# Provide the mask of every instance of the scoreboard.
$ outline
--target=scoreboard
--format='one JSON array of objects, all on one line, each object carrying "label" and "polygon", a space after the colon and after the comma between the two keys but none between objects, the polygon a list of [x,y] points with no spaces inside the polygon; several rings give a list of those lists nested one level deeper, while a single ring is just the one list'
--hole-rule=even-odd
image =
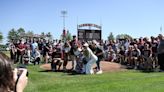
[{"label": "scoreboard", "polygon": [[97,30],[83,29],[78,29],[78,40],[83,41],[90,41],[95,40],[100,41],[101,39],[101,30]]}]

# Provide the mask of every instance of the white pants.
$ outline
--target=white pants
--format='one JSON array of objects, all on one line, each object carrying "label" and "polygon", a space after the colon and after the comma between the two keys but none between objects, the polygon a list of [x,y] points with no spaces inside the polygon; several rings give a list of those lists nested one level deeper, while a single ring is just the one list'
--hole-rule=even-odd
[{"label": "white pants", "polygon": [[90,59],[86,65],[86,72],[84,73],[89,74],[93,74],[94,72],[92,68],[93,64],[95,64],[98,58],[96,57],[94,58],[91,59],[91,61]]}]

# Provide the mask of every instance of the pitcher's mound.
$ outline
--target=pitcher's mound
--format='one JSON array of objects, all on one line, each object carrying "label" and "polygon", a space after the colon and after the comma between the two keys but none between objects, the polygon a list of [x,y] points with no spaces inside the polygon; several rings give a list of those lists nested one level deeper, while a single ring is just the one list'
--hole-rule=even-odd
[{"label": "pitcher's mound", "polygon": [[[101,61],[101,67],[104,73],[105,72],[110,72],[121,71],[125,71],[126,69],[126,67],[120,64],[112,62]],[[44,70],[51,70],[51,65],[49,64],[44,64],[39,67],[42,68]],[[71,69],[72,67],[72,62],[69,62],[67,66],[67,69]],[[95,67],[96,67],[96,65],[92,66]],[[62,66],[61,69],[63,69]]]}]

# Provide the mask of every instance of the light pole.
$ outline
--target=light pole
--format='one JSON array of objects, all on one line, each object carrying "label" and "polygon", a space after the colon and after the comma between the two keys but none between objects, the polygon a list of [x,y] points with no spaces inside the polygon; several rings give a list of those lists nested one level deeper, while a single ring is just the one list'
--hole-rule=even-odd
[{"label": "light pole", "polygon": [[65,29],[65,20],[67,12],[68,11],[62,10],[64,11],[61,11],[62,16],[60,17],[63,17],[63,29]]},{"label": "light pole", "polygon": [[63,17],[63,36],[62,34],[63,37],[62,38],[65,43],[66,39],[66,33],[65,24],[65,20],[67,12],[68,11],[62,10],[64,11],[61,11],[62,16],[60,17]]}]

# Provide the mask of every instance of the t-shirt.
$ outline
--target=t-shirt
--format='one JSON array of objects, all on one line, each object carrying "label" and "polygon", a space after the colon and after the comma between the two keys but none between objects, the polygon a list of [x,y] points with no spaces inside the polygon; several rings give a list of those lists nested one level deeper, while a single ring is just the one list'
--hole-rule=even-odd
[{"label": "t-shirt", "polygon": [[140,52],[138,48],[137,50],[133,50],[132,52],[132,56],[137,57],[140,55]]},{"label": "t-shirt", "polygon": [[72,40],[70,43],[71,47],[70,52],[71,55],[74,55],[74,48],[77,48],[77,44],[76,40]]},{"label": "t-shirt", "polygon": [[143,55],[147,57],[149,57],[151,53],[151,51],[149,50],[144,50],[144,51]]},{"label": "t-shirt", "polygon": [[125,52],[127,56],[131,56],[132,55],[132,51],[128,51],[128,50]]},{"label": "t-shirt", "polygon": [[[43,52],[48,52],[50,50],[48,49],[49,48],[49,44],[48,43],[45,43],[43,44],[44,51]],[[48,48],[47,47],[48,47]]]},{"label": "t-shirt", "polygon": [[152,51],[153,53],[157,53],[157,51],[158,43],[154,42],[150,43],[153,45],[151,45],[152,47]]},{"label": "t-shirt", "polygon": [[138,49],[142,52],[140,53],[143,54],[144,48],[144,44],[139,43],[138,45]]},{"label": "t-shirt", "polygon": [[32,44],[32,50],[35,50],[36,47],[37,49],[38,45],[36,42]]},{"label": "t-shirt", "polygon": [[69,53],[70,49],[70,47],[65,47],[64,50],[65,53]]},{"label": "t-shirt", "polygon": [[122,49],[119,53],[120,55],[124,55],[125,53]]},{"label": "t-shirt", "polygon": [[[19,54],[24,54],[25,53],[25,50],[22,50],[22,49],[25,49],[26,47],[25,44],[20,43],[18,46],[18,47],[20,50],[18,50],[18,52]],[[20,50],[21,50],[21,51]]]},{"label": "t-shirt", "polygon": [[39,42],[38,45],[39,50],[42,50],[43,44],[42,42]]},{"label": "t-shirt", "polygon": [[[93,51],[98,58],[102,59],[103,57],[103,51],[103,50],[98,47],[94,48],[92,48]],[[101,53],[102,53],[101,55],[96,55],[100,53]]]}]

